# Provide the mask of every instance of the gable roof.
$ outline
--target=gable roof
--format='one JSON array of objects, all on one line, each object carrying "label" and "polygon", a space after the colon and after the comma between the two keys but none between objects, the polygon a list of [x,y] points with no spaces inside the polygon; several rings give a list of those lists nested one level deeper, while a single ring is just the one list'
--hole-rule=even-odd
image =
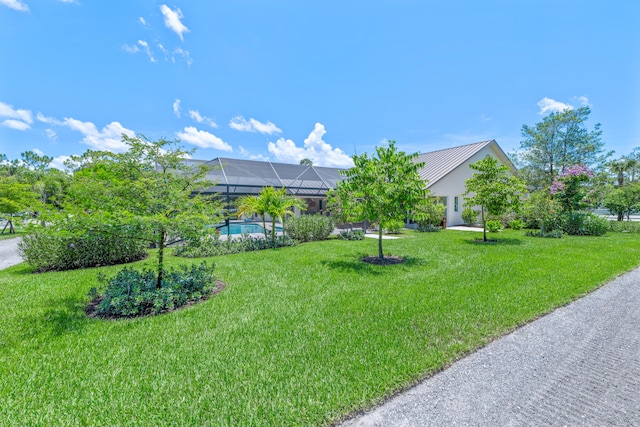
[{"label": "gable roof", "polygon": [[430,187],[454,170],[466,162],[474,155],[484,148],[494,144],[500,156],[500,159],[505,163],[515,172],[515,167],[504,153],[495,140],[487,140],[471,144],[449,148],[421,154],[416,158],[415,162],[424,162],[425,166],[419,170],[420,177],[428,182],[427,187]]}]

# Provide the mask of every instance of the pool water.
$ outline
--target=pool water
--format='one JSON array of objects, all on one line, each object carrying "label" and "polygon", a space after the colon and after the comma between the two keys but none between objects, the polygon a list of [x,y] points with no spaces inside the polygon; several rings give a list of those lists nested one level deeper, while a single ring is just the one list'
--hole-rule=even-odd
[{"label": "pool water", "polygon": [[[233,223],[228,226],[230,227],[224,226],[219,228],[221,235],[226,235],[228,234],[235,235],[257,233],[264,233],[264,228],[259,224],[253,223],[249,223],[235,224]],[[276,232],[282,231],[282,227],[276,227]]]}]

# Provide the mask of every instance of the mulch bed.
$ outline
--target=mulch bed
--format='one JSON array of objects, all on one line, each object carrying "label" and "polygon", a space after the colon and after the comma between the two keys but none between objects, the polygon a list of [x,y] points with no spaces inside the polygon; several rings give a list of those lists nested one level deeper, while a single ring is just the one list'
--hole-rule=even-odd
[{"label": "mulch bed", "polygon": [[377,256],[368,256],[361,259],[362,262],[364,262],[376,265],[380,265],[384,266],[404,263],[406,261],[402,258],[397,256],[387,256],[381,259]]},{"label": "mulch bed", "polygon": [[206,300],[222,291],[227,286],[223,281],[216,280],[216,285],[212,291],[197,300],[189,301],[184,305],[174,309],[166,309],[154,314],[151,309],[148,310],[138,315],[126,316],[98,314],[97,310],[99,305],[103,298],[103,296],[99,295],[93,298],[85,310],[86,315],[91,318],[96,318],[106,320],[112,320],[127,319],[150,316],[167,313],[183,309],[184,308],[189,307],[198,303]]}]

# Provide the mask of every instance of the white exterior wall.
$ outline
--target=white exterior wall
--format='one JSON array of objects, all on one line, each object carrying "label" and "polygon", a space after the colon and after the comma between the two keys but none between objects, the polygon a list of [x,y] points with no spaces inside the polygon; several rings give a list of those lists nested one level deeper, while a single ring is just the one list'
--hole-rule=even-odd
[{"label": "white exterior wall", "polygon": [[[494,144],[490,144],[475,154],[466,162],[455,169],[437,182],[428,187],[431,191],[431,196],[446,197],[447,211],[446,209],[447,226],[463,225],[462,214],[465,204],[463,195],[466,191],[465,180],[471,177],[474,172],[468,165],[481,160],[489,154],[498,159],[500,164],[506,163],[503,153],[499,150],[494,149]],[[454,198],[458,196],[458,211],[454,211]]]}]

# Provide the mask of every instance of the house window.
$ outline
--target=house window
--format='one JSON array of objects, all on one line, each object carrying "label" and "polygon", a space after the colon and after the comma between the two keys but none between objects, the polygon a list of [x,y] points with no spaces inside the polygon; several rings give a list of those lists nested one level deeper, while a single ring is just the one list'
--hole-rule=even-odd
[{"label": "house window", "polygon": [[454,211],[457,212],[458,212],[459,208],[459,200],[458,196],[455,196],[454,199]]}]

